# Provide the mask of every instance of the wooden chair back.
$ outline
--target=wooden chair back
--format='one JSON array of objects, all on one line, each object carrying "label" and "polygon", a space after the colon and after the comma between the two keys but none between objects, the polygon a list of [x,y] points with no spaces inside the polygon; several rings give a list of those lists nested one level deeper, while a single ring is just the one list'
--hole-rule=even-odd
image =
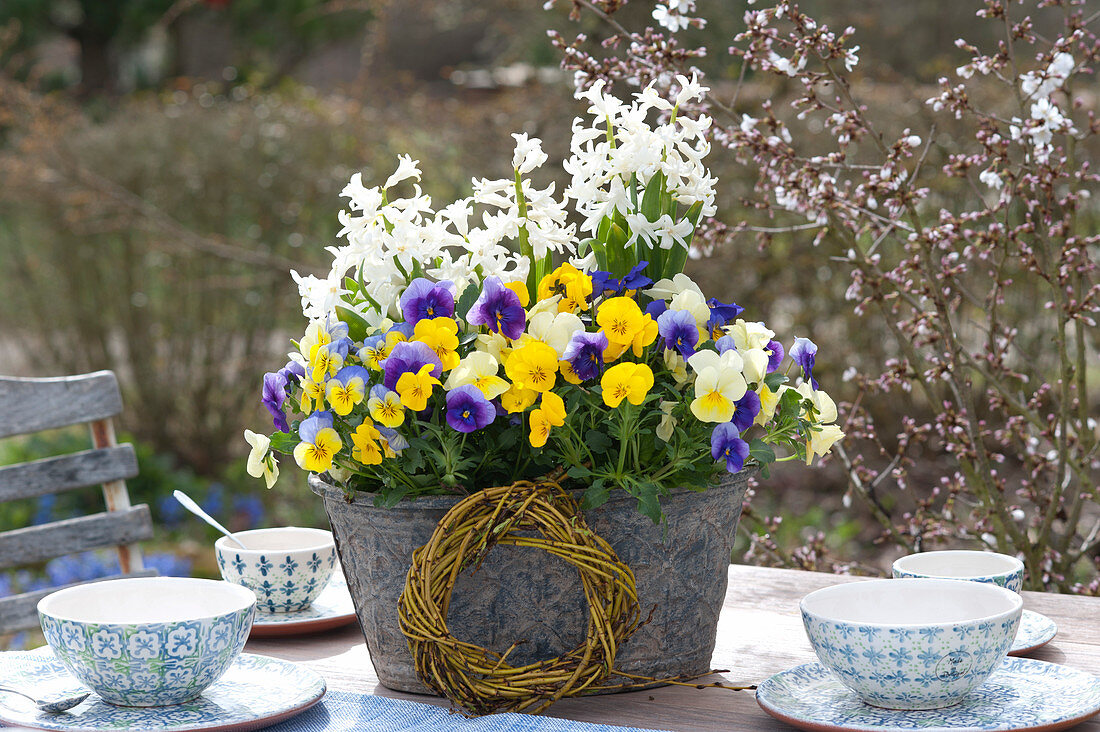
[{"label": "wooden chair back", "polygon": [[[46,562],[54,558],[105,547],[117,547],[122,576],[149,576],[157,573],[144,569],[137,542],[153,538],[153,527],[148,505],[131,506],[125,480],[138,474],[136,455],[131,444],[117,445],[112,419],[123,411],[117,378],[110,370],[81,375],[51,378],[23,378],[0,376],[0,439],[78,424],[89,424],[93,449],[0,467],[0,503],[101,485],[106,507],[105,512],[0,532],[0,571]],[[0,634],[39,626],[36,608],[38,600],[58,587],[0,598]]]}]

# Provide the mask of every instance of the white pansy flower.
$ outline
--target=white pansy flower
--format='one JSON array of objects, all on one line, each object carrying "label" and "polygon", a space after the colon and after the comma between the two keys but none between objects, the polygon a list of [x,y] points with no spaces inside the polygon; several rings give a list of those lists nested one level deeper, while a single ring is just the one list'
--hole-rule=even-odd
[{"label": "white pansy flower", "polygon": [[735,346],[740,353],[753,349],[765,349],[767,345],[774,337],[775,333],[769,329],[761,322],[748,322],[738,317],[732,325],[724,326],[724,331],[733,338]]},{"label": "white pansy flower", "polygon": [[742,357],[735,351],[729,350],[721,354],[708,350],[699,350],[688,359],[688,363],[697,374],[708,368],[712,368],[722,372],[733,371],[740,375],[744,367]]},{"label": "white pansy flower", "polygon": [[687,288],[673,296],[669,304],[669,310],[681,310],[690,312],[699,328],[704,329],[710,318],[710,308],[702,294],[696,290]]},{"label": "white pansy flower", "polygon": [[677,273],[672,279],[664,278],[654,283],[645,293],[654,299],[667,300],[688,289],[694,290],[705,302],[705,298],[699,286],[684,273]]},{"label": "white pansy flower", "polygon": [[279,475],[279,468],[274,458],[270,453],[270,440],[267,436],[255,433],[250,430],[245,430],[244,435],[246,440],[252,447],[246,465],[246,470],[249,475],[255,478],[263,477],[268,489],[274,485]]},{"label": "white pansy flower", "polygon": [[768,355],[763,349],[757,348],[753,348],[739,353],[744,361],[743,372],[744,376],[747,382],[754,383],[761,383],[766,375],[769,359]]},{"label": "white pansy flower", "polygon": [[538,340],[552,347],[557,354],[559,361],[563,356],[574,333],[584,330],[584,324],[578,316],[570,312],[560,313],[543,310],[533,315],[529,320],[523,340]]}]

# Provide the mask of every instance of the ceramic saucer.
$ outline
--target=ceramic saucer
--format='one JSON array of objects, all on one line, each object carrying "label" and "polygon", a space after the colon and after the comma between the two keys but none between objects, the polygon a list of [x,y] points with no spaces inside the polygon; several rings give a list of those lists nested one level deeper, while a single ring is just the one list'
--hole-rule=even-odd
[{"label": "ceramic saucer", "polygon": [[269,613],[257,609],[250,636],[252,638],[293,635],[313,633],[343,626],[355,622],[356,618],[354,605],[343,574],[338,566],[328,584],[313,603],[304,610],[284,613]]},{"label": "ceramic saucer", "polygon": [[1071,727],[1100,712],[1100,678],[1078,670],[1032,659],[1008,657],[985,683],[960,703],[943,709],[919,711],[881,709],[864,704],[856,695],[845,687],[822,665],[815,663],[801,665],[778,674],[761,683],[756,694],[759,705],[770,715],[797,728],[817,732],[896,732],[918,729],[929,732],[1050,732]]},{"label": "ceramic saucer", "polygon": [[[196,700],[176,705],[157,707],[125,707],[108,704],[95,694],[67,712],[51,714],[38,711],[32,702],[14,695],[0,694],[0,723],[27,728],[71,732],[99,732],[119,729],[142,730],[149,732],[238,732],[263,728],[296,715],[320,701],[326,690],[325,681],[312,670],[290,662],[268,657],[243,653],[233,663],[223,677],[212,685]],[[71,685],[76,682],[47,646],[34,651],[0,653],[0,677],[12,686],[39,689],[45,686]]]},{"label": "ceramic saucer", "polygon": [[1018,656],[1026,654],[1035,650],[1050,642],[1055,636],[1057,632],[1057,625],[1052,619],[1039,613],[1024,609],[1016,637],[1008,653],[1012,656]]}]

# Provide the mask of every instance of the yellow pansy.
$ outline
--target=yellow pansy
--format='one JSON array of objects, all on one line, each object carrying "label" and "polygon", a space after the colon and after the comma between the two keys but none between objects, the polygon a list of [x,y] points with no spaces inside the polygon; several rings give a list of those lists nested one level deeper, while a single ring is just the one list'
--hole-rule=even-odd
[{"label": "yellow pansy", "polygon": [[312,379],[318,382],[323,381],[328,376],[335,374],[343,366],[344,356],[340,351],[332,347],[332,344],[315,344],[310,349],[308,369]]},{"label": "yellow pansy", "polygon": [[327,382],[325,390],[325,397],[334,412],[342,417],[348,415],[354,407],[362,402],[366,393],[365,377],[369,373],[361,366],[348,366],[343,369],[332,379]]},{"label": "yellow pansy", "polygon": [[433,364],[423,364],[418,373],[408,372],[401,375],[396,384],[396,390],[400,395],[402,405],[417,412],[424,410],[432,393],[434,385],[439,385],[440,381],[431,375]]},{"label": "yellow pansy", "polygon": [[618,364],[607,369],[601,380],[602,394],[604,403],[613,408],[618,407],[625,397],[631,404],[640,405],[654,384],[653,372],[647,364],[627,363]]},{"label": "yellow pansy", "polygon": [[534,447],[542,447],[546,443],[551,427],[564,425],[566,415],[564,403],[560,396],[549,391],[543,394],[540,407],[532,411],[530,417],[530,429],[529,442]]},{"label": "yellow pansy", "polygon": [[575,384],[581,384],[582,380],[576,374],[570,361],[563,360],[559,362],[559,370],[563,377],[568,383]]},{"label": "yellow pansy", "polygon": [[643,349],[653,343],[656,339],[658,335],[658,324],[648,313],[643,316],[642,325],[635,335],[631,343],[632,347],[632,351],[635,356],[641,358]]},{"label": "yellow pansy", "polygon": [[532,340],[512,351],[505,365],[507,375],[516,386],[540,392],[545,392],[554,387],[558,366],[558,353],[550,346],[537,340]]},{"label": "yellow pansy", "polygon": [[320,321],[314,321],[309,324],[302,339],[299,342],[299,349],[302,355],[308,359],[312,350],[315,345],[328,345],[331,341],[331,336],[328,330],[324,327]]},{"label": "yellow pansy", "polygon": [[639,332],[645,328],[645,321],[642,311],[634,300],[620,296],[607,299],[600,304],[597,314],[597,322],[606,334],[610,344],[614,346],[631,346]]},{"label": "yellow pansy", "polygon": [[308,415],[312,413],[314,409],[322,406],[322,401],[325,396],[325,386],[323,382],[316,382],[309,378],[303,378],[301,382],[302,392],[299,405],[302,412]]},{"label": "yellow pansy", "polygon": [[761,383],[758,393],[761,404],[761,409],[754,421],[755,425],[764,426],[774,415],[779,402],[782,388],[779,393],[770,390],[767,385]]},{"label": "yellow pansy", "polygon": [[383,455],[382,448],[379,443],[381,435],[377,428],[369,420],[365,420],[351,435],[353,445],[352,454],[353,459],[365,465],[376,465],[382,462]]},{"label": "yellow pansy", "polygon": [[494,399],[508,390],[512,386],[506,381],[497,375],[499,370],[499,363],[490,353],[475,351],[467,356],[451,373],[445,384],[446,391],[451,391],[463,385],[472,384],[478,388],[488,400]]},{"label": "yellow pansy", "polygon": [[734,414],[736,401],[742,398],[747,390],[745,379],[739,371],[707,366],[698,371],[695,383],[695,397],[690,407],[693,414],[702,422],[720,423],[730,421]]},{"label": "yellow pansy", "polygon": [[332,416],[326,412],[319,412],[302,421],[299,430],[299,435],[302,440],[295,448],[293,454],[296,462],[302,469],[317,473],[324,472],[332,468],[334,457],[344,447],[340,436],[332,426],[333,422]]},{"label": "yellow pansy", "polygon": [[460,359],[457,350],[459,342],[457,334],[458,330],[457,322],[453,318],[445,317],[438,317],[430,319],[423,319],[417,322],[414,331],[413,340],[422,342],[430,347],[440,358],[444,372],[450,370],[459,365]]},{"label": "yellow pansy", "polygon": [[539,394],[534,390],[514,385],[508,391],[501,395],[501,402],[504,409],[510,413],[515,413],[522,412],[532,405]]},{"label": "yellow pansy", "polygon": [[516,293],[520,301],[521,307],[527,308],[530,302],[530,296],[525,283],[520,280],[504,283],[504,286]]},{"label": "yellow pansy", "polygon": [[367,407],[372,418],[379,423],[390,428],[395,428],[403,423],[405,416],[400,395],[396,392],[386,389],[382,384],[372,387],[370,397],[367,401]]},{"label": "yellow pansy", "polygon": [[538,285],[538,300],[544,300],[554,295],[562,295],[558,305],[559,312],[571,312],[586,309],[588,299],[591,295],[593,287],[591,278],[587,275],[568,263],[564,263],[551,273],[543,278]]}]

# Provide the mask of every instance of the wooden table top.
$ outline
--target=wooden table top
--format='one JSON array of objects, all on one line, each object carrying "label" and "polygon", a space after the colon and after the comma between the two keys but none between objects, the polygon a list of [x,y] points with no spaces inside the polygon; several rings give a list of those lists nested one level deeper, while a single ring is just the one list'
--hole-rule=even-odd
[{"label": "wooden table top", "polygon": [[[809,572],[730,565],[728,589],[719,625],[712,667],[731,671],[703,680],[754,683],[793,666],[817,660],[804,634],[797,601],[810,591],[833,584],[859,580],[855,578]],[[669,686],[645,691],[561,700],[548,711],[549,716],[607,724],[666,730],[747,732],[792,730],[761,711],[751,692]],[[439,697],[414,695],[390,690],[379,684],[357,624],[311,636],[251,640],[244,650],[303,663],[323,675],[332,690],[366,693],[444,706],[449,702]],[[1024,592],[1024,608],[1045,614],[1058,624],[1058,636],[1049,644],[1028,655],[1032,658],[1057,663],[1093,673],[1100,673],[1100,598]],[[1080,732],[1100,732],[1100,718],[1096,717],[1074,729]]]}]

